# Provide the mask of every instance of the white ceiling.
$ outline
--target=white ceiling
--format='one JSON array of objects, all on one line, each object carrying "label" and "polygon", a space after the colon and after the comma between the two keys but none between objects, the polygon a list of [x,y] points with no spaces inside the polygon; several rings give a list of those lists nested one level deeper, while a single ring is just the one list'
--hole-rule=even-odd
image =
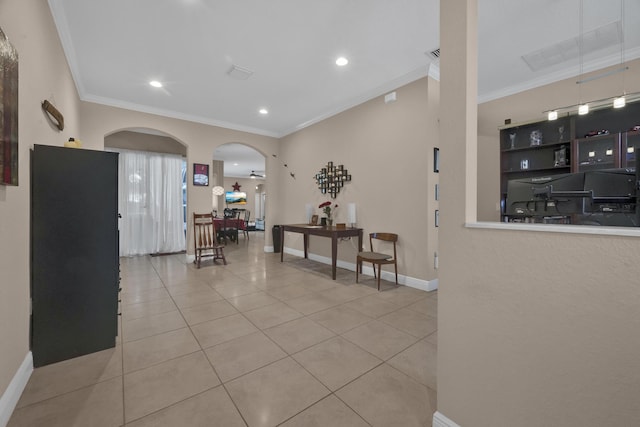
[{"label": "white ceiling", "polygon": [[[278,137],[285,135],[426,75],[439,76],[438,63],[427,54],[439,45],[439,0],[270,0],[220,1],[214,0],[49,0],[50,5],[79,94],[83,100]],[[521,57],[542,50],[549,55],[555,45],[614,22],[619,22],[625,41],[583,55],[583,72],[621,62],[621,46],[627,61],[640,56],[640,26],[634,23],[640,15],[640,0],[624,0],[624,21],[620,0],[582,0],[583,20],[580,19],[581,0],[479,0],[479,103],[579,74],[579,58],[561,59],[548,58],[553,64],[533,72]],[[248,80],[238,80],[226,74],[234,64],[254,72]],[[344,67],[335,66],[335,59],[343,54],[351,61]],[[160,90],[148,85],[149,80],[159,80],[165,84]],[[268,108],[269,115],[258,114],[259,108]]]}]

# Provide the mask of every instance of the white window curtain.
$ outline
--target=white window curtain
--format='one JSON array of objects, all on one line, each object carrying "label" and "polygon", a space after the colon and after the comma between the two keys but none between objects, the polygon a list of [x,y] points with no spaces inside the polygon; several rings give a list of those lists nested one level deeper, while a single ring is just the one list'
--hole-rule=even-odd
[{"label": "white window curtain", "polygon": [[120,223],[120,256],[129,256],[156,253],[167,253],[183,251],[186,245],[183,225],[184,223],[182,201],[182,157],[175,155],[124,150],[113,150],[119,152],[119,211],[122,216]]}]

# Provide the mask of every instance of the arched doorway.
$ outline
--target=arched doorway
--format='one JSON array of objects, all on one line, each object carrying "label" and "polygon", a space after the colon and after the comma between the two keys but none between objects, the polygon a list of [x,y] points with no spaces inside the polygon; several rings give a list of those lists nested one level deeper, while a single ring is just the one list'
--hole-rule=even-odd
[{"label": "arched doorway", "polygon": [[120,226],[120,256],[128,256],[150,254],[183,252],[186,247],[186,147],[171,136],[153,129],[133,128],[114,132],[104,137],[104,145],[106,150],[119,152],[119,210],[121,215]]},{"label": "arched doorway", "polygon": [[[225,195],[218,198],[217,205],[221,208],[238,208],[248,210],[251,215],[252,226],[259,230],[264,230],[264,223],[267,192],[266,167],[266,159],[264,155],[254,148],[242,143],[232,142],[218,146],[213,154],[214,171],[218,170],[222,179],[218,178],[217,184],[225,188]],[[235,204],[233,196],[228,194],[235,190],[245,195],[245,204]]]}]

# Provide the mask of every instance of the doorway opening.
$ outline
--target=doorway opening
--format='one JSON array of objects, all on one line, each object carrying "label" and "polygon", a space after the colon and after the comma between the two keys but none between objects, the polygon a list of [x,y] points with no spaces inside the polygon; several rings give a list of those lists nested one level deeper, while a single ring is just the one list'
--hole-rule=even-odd
[{"label": "doorway opening", "polygon": [[186,147],[171,137],[161,132],[148,129],[118,131],[105,137],[105,150],[119,152],[118,171],[118,184],[120,245],[119,250],[120,256],[127,256],[184,252],[186,247]]}]

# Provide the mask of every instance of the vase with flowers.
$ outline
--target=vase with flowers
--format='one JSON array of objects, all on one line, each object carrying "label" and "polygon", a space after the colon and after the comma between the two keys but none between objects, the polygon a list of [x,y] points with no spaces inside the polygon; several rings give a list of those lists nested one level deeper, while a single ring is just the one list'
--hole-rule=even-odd
[{"label": "vase with flowers", "polygon": [[323,212],[326,216],[326,221],[327,225],[331,226],[333,222],[332,214],[332,210],[337,208],[339,204],[335,204],[332,209],[331,203],[330,200],[319,205],[319,207]]}]

